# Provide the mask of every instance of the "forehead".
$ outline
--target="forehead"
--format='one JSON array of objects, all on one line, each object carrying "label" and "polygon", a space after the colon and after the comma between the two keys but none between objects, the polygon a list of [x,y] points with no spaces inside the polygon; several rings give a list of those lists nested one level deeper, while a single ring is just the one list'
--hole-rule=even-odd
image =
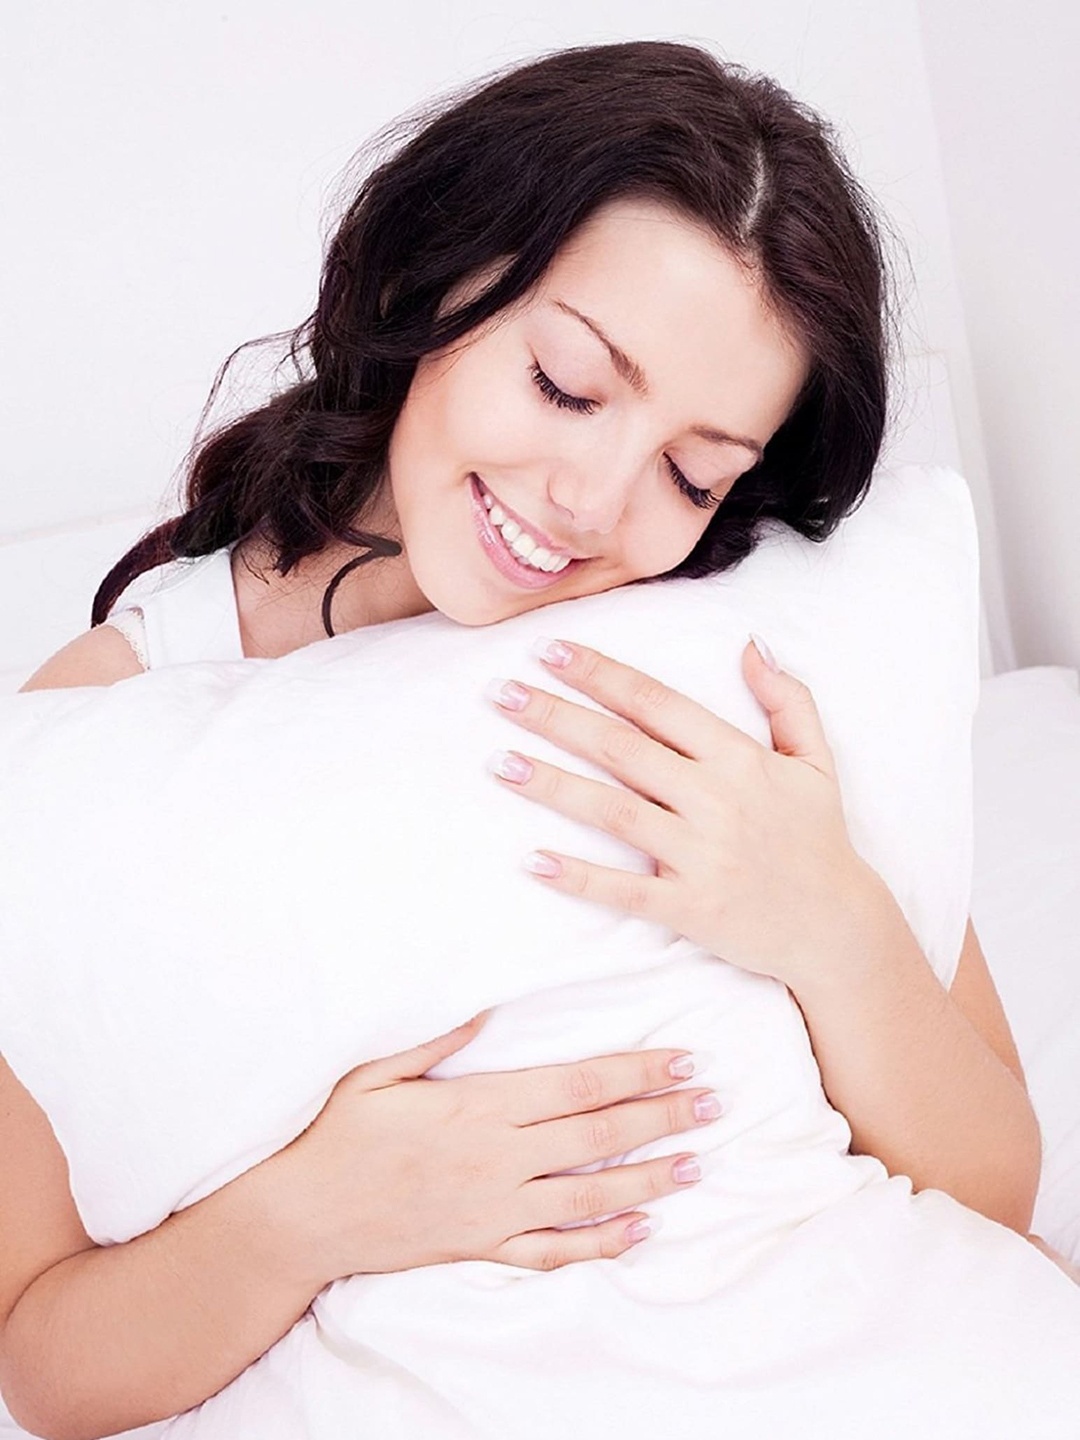
[{"label": "forehead", "polygon": [[530,301],[528,314],[539,333],[586,351],[593,346],[603,358],[603,347],[578,320],[565,313],[568,305],[599,322],[608,335],[639,364],[661,399],[676,394],[708,420],[722,396],[758,428],[773,429],[783,421],[803,382],[809,364],[804,348],[768,302],[759,275],[703,225],[656,201],[628,198],[603,206],[561,246]]},{"label": "forehead", "polygon": [[737,257],[703,224],[658,201],[641,198],[626,198],[609,202],[592,214],[560,247],[536,291],[541,302],[560,286],[573,285],[619,305],[629,302],[636,310],[652,312],[655,319],[665,309],[675,313],[704,307],[705,319],[732,322],[767,316],[773,329],[779,328],[779,317],[769,313],[758,273]]}]

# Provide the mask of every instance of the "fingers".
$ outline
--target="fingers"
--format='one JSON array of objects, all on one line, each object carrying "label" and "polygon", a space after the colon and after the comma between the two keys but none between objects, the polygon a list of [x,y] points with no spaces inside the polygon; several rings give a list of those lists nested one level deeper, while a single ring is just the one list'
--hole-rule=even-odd
[{"label": "fingers", "polygon": [[364,1079],[370,1088],[376,1088],[403,1079],[421,1076],[445,1058],[471,1041],[480,1031],[492,1012],[489,1008],[452,1030],[410,1049],[368,1062],[356,1068],[364,1073]]},{"label": "fingers", "polygon": [[533,1143],[528,1154],[534,1177],[548,1176],[564,1170],[620,1156],[660,1137],[710,1124],[721,1114],[720,1102],[712,1091],[698,1088],[673,1091],[666,1095],[631,1101],[581,1115],[541,1122],[518,1133],[517,1140],[531,1139]]},{"label": "fingers", "polygon": [[574,1063],[537,1067],[518,1071],[496,1072],[474,1078],[491,1087],[499,1099],[499,1111],[512,1123],[525,1126],[563,1116],[579,1114],[673,1086],[686,1078],[686,1074],[672,1074],[668,1068],[671,1062],[687,1053],[672,1049],[654,1049],[597,1057]]},{"label": "fingers", "polygon": [[688,1151],[636,1164],[615,1166],[581,1174],[543,1177],[529,1182],[521,1188],[520,1195],[524,1210],[524,1228],[535,1229],[544,1226],[578,1224],[622,1211],[698,1183],[701,1177],[700,1158]]},{"label": "fingers", "polygon": [[[663,684],[658,679],[591,648],[574,643],[570,662],[551,671],[572,688],[578,689],[609,710],[624,717],[660,743],[685,757],[700,759],[724,746],[730,753],[757,744],[748,735],[691,698]],[[582,709],[544,693],[542,709],[555,700],[569,712]],[[561,748],[571,748],[558,736],[554,737]]]},{"label": "fingers", "polygon": [[546,1229],[527,1232],[509,1238],[489,1256],[483,1257],[511,1265],[538,1270],[551,1270],[579,1261],[600,1258],[616,1258],[646,1236],[631,1239],[627,1232],[635,1222],[644,1222],[654,1233],[659,1221],[639,1211],[633,1211],[601,1223],[568,1230]]},{"label": "fingers", "polygon": [[563,749],[594,761],[628,788],[620,789],[548,763],[532,754],[523,754],[531,768],[523,776],[494,765],[494,775],[528,799],[559,810],[572,818],[595,825],[611,814],[617,835],[632,834],[634,844],[652,854],[663,845],[675,827],[670,816],[682,814],[695,793],[698,777],[683,758],[657,745],[651,738],[626,723],[609,719],[595,735],[582,736],[575,742],[539,723],[533,728]]},{"label": "fingers", "polygon": [[[622,839],[651,857],[666,857],[676,853],[687,799],[696,794],[696,787],[687,783],[681,795],[673,784],[659,783],[656,771],[633,778],[633,789],[619,788],[548,763],[533,756],[525,756],[532,768],[525,780],[511,780],[501,768],[494,771],[500,782],[533,802]],[[599,760],[612,774],[619,774],[607,751]],[[625,725],[617,728],[635,734]]]}]

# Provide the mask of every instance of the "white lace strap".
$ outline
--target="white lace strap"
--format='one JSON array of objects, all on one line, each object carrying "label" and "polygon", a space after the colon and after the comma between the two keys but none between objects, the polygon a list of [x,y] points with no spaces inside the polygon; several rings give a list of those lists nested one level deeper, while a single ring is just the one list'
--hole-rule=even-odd
[{"label": "white lace strap", "polygon": [[110,614],[104,622],[119,632],[126,639],[143,670],[147,670],[149,665],[144,618],[142,610],[138,607],[122,608]]}]

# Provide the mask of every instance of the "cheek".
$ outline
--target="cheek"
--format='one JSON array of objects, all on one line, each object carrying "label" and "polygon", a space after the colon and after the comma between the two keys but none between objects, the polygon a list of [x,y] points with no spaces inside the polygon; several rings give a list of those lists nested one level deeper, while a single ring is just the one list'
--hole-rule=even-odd
[{"label": "cheek", "polygon": [[674,503],[654,504],[647,515],[636,519],[622,551],[625,567],[636,579],[663,574],[680,564],[696,546],[705,528],[688,502],[681,503],[677,497]]},{"label": "cheek", "polygon": [[458,468],[479,463],[485,445],[512,427],[514,417],[507,415],[506,385],[499,387],[482,355],[467,350],[421,363],[396,427],[394,442],[402,457],[421,458],[425,466]]},{"label": "cheek", "polygon": [[491,465],[527,464],[549,455],[561,438],[544,425],[544,420],[520,385],[507,384],[505,378],[499,383],[465,389],[453,402],[453,415],[450,421],[459,453],[466,449],[479,463],[486,460]]}]

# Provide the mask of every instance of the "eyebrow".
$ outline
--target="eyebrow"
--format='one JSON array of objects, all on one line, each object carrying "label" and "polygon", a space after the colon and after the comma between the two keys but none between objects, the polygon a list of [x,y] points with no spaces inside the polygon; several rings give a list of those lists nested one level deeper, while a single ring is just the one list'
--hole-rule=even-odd
[{"label": "eyebrow", "polygon": [[[642,368],[608,336],[596,321],[560,299],[554,298],[549,302],[563,312],[575,318],[587,327],[605,346],[617,372],[642,397],[649,395],[649,383]],[[733,435],[728,432],[711,427],[700,425],[691,427],[691,433],[710,441],[743,447],[755,454],[759,463],[763,457],[763,447],[751,438]]]}]

